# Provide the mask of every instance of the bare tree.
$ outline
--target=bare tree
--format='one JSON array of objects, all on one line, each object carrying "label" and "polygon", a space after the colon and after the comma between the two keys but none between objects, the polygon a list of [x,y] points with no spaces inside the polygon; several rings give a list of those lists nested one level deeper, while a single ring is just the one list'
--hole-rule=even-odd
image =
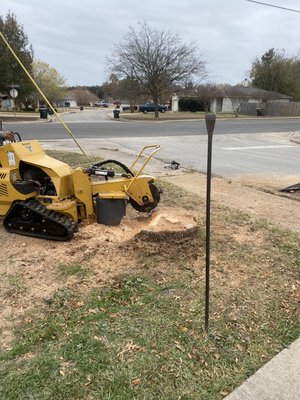
[{"label": "bare tree", "polygon": [[140,23],[137,32],[132,26],[122,42],[116,44],[113,53],[108,59],[108,66],[110,70],[121,78],[127,78],[138,81],[144,93],[150,95],[156,106],[155,118],[158,118],[158,104],[160,100],[167,92],[171,93],[171,89],[174,84],[187,81],[195,77],[203,78],[206,74],[205,64],[197,47],[193,44],[187,45],[183,43],[177,34],[173,34],[169,31],[152,29],[146,22]]},{"label": "bare tree", "polygon": [[103,94],[103,98],[108,99],[114,100],[119,98],[119,91],[120,81],[116,75],[117,74],[112,73],[110,76],[108,81],[104,82],[103,86],[102,84]]},{"label": "bare tree", "polygon": [[233,97],[229,100],[231,100],[232,107],[235,117],[239,117],[238,116],[241,110],[242,103],[245,102],[245,97],[241,96],[239,97]]},{"label": "bare tree", "polygon": [[208,83],[203,85],[198,85],[196,88],[196,92],[197,96],[199,99],[203,104],[205,111],[210,111],[211,101],[219,95],[219,91],[216,84],[212,83]]},{"label": "bare tree", "polygon": [[136,104],[138,104],[138,102],[140,98],[140,87],[137,81],[137,80],[136,80],[128,78],[121,80],[119,84],[119,91],[120,95],[119,98],[124,98],[129,102],[130,106],[130,112],[134,112]]}]

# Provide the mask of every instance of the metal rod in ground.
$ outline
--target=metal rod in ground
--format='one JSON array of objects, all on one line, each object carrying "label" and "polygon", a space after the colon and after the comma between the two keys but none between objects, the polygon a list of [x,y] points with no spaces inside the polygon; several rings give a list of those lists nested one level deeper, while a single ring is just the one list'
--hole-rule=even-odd
[{"label": "metal rod in ground", "polygon": [[205,268],[205,331],[208,332],[209,324],[209,311],[210,289],[210,230],[210,219],[211,189],[211,181],[212,147],[212,143],[213,133],[215,125],[216,119],[216,114],[206,114],[205,119],[208,136],[207,161],[207,177],[206,200],[206,245]]}]

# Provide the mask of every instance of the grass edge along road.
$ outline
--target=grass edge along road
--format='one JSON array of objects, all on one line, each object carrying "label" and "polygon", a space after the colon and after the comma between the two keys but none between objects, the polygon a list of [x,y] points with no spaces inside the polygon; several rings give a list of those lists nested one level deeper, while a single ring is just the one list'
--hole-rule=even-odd
[{"label": "grass edge along road", "polygon": [[[81,290],[82,281],[94,278],[87,259],[79,265],[61,265],[56,268],[62,285],[41,308],[33,309],[16,331],[16,338],[10,349],[1,353],[0,376],[0,397],[6,400],[47,399],[120,399],[195,399],[215,400],[224,397],[276,354],[299,336],[299,298],[300,238],[299,234],[280,229],[261,219],[212,203],[212,226],[211,305],[210,334],[207,338],[203,331],[204,287],[204,241],[203,220],[204,206],[199,198],[172,185],[163,183],[164,193],[161,206],[183,207],[196,214],[200,229],[192,238],[166,237],[157,242],[145,243],[142,237],[114,246],[111,251],[118,251],[132,267],[132,274],[116,276],[113,283],[86,291]],[[71,275],[78,282],[69,288],[66,283]]]},{"label": "grass edge along road", "polygon": [[[158,120],[155,119],[154,113],[151,112],[146,114],[138,112],[131,113],[127,111],[120,111],[120,118],[124,120],[133,121],[155,121],[198,120],[204,120],[205,118],[206,112],[198,112],[172,111],[168,111],[164,113],[159,113],[159,117]],[[14,120],[23,121],[31,121],[40,120],[42,123],[44,120],[40,118],[40,114],[37,112],[17,112],[16,115],[13,111],[7,112],[0,112],[0,120],[13,122]],[[256,118],[261,119],[262,117],[253,116],[245,115],[239,115],[237,116],[232,113],[217,113],[217,119],[243,119]],[[77,113],[81,114],[80,108],[73,108],[66,110],[58,110],[58,114],[62,115],[69,114]],[[113,114],[114,106],[113,108],[105,109],[105,112],[108,117],[113,118]],[[92,107],[84,107],[85,112],[99,112],[99,110]]]}]

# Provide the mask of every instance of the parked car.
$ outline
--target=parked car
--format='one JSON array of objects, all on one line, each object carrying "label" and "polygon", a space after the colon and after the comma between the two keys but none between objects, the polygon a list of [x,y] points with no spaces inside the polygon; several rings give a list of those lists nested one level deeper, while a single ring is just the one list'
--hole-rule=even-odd
[{"label": "parked car", "polygon": [[[151,102],[149,102],[142,105],[139,105],[138,110],[139,112],[143,112],[145,114],[149,112],[155,112],[155,104]],[[158,104],[158,111],[162,113],[164,113],[168,108],[167,106]]]},{"label": "parked car", "polygon": [[108,103],[103,101],[98,101],[94,103],[94,106],[97,107],[102,107],[106,108],[108,107]]},{"label": "parked car", "polygon": [[113,104],[116,106],[120,106],[122,104],[121,100],[113,100]]}]

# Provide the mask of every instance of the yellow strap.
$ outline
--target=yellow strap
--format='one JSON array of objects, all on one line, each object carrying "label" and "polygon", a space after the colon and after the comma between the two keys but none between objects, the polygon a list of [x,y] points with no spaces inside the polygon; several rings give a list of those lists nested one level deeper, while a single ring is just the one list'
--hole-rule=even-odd
[{"label": "yellow strap", "polygon": [[90,158],[88,156],[78,142],[71,131],[58,114],[53,107],[50,102],[40,88],[33,78],[27,70],[12,48],[7,41],[1,31],[0,30],[0,35],[6,45],[10,51],[16,59],[24,71],[36,88],[53,112],[55,115],[59,120],[65,129],[75,142],[79,148],[88,160],[91,162]]}]

